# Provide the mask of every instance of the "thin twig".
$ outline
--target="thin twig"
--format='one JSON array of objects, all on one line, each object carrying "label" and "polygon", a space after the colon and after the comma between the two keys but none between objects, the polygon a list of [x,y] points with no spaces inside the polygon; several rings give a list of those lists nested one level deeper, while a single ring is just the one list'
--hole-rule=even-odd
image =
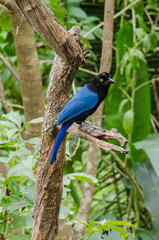
[{"label": "thin twig", "polygon": [[153,26],[154,25],[151,17],[149,13],[145,7],[144,10],[149,21],[151,25],[152,28]]},{"label": "thin twig", "polygon": [[159,127],[159,123],[155,117],[155,116],[151,114],[151,117],[157,126],[158,127]]},{"label": "thin twig", "polygon": [[87,73],[92,75],[97,76],[99,73],[91,71],[87,69],[85,69],[81,67],[79,67],[79,70]]},{"label": "thin twig", "polygon": [[142,0],[137,0],[133,2],[126,7],[116,14],[114,15],[114,19],[115,19],[131,8],[133,7],[131,6],[133,6]]},{"label": "thin twig", "polygon": [[77,143],[73,152],[70,156],[70,159],[74,158],[73,157],[73,155],[74,157],[80,145],[80,138],[78,138]]},{"label": "thin twig", "polygon": [[159,98],[158,98],[156,86],[155,81],[152,81],[152,86],[155,99],[157,110],[158,114],[159,112]]},{"label": "thin twig", "polygon": [[13,75],[20,84],[20,79],[19,75],[14,69],[12,66],[0,52],[0,58],[4,64],[9,70]]},{"label": "thin twig", "polygon": [[159,18],[159,11],[156,17],[156,19],[154,25],[154,26],[158,26],[157,25]]},{"label": "thin twig", "polygon": [[144,198],[144,196],[142,191],[136,180],[133,176],[131,172],[129,170],[116,154],[113,152],[111,152],[111,153],[115,160],[123,170],[128,177],[131,182],[133,183],[139,194],[141,199],[143,200]]},{"label": "thin twig", "polygon": [[103,157],[102,156],[102,160],[113,168],[118,172],[125,178],[128,179],[128,176],[124,173],[115,165]]},{"label": "thin twig", "polygon": [[8,106],[17,108],[21,109],[25,109],[24,108],[23,106],[11,103],[7,103]]},{"label": "thin twig", "polygon": [[[116,14],[115,14],[113,18],[115,19],[120,16],[129,9],[133,7],[131,6],[133,6],[140,1],[142,0],[137,0],[133,2],[123,9]],[[86,37],[93,32],[99,28],[103,26],[104,22],[102,22],[100,23],[93,28],[89,31],[83,36],[85,38]]]},{"label": "thin twig", "polygon": [[[114,179],[114,184],[116,196],[117,202],[118,211],[121,219],[122,216],[122,213],[120,201],[119,195],[118,182],[115,181],[116,180],[116,176],[115,174]],[[112,168],[113,172],[115,172],[114,169],[113,170]]]},{"label": "thin twig", "polygon": [[130,101],[131,103],[132,101],[132,99],[129,95],[123,88],[119,87],[119,88],[123,93]]},{"label": "thin twig", "polygon": [[154,133],[157,133],[157,129],[154,122],[153,118],[151,118],[151,122],[152,128]]},{"label": "thin twig", "polygon": [[135,91],[139,90],[141,88],[150,83],[152,83],[156,81],[159,81],[159,78],[155,78],[157,79],[153,79],[149,81],[145,82],[137,87],[136,86]]},{"label": "thin twig", "polygon": [[132,190],[130,190],[130,193],[128,199],[128,204],[126,218],[127,223],[129,220],[130,213],[132,205]]}]

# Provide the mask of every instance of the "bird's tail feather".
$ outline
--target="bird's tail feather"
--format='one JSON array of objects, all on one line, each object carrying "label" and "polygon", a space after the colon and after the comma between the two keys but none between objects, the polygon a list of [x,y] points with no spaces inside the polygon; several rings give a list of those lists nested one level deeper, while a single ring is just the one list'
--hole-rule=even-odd
[{"label": "bird's tail feather", "polygon": [[66,123],[62,125],[59,131],[55,140],[55,141],[52,152],[51,157],[50,164],[53,164],[56,159],[57,153],[60,146],[64,137],[66,132],[70,125],[70,123]]}]

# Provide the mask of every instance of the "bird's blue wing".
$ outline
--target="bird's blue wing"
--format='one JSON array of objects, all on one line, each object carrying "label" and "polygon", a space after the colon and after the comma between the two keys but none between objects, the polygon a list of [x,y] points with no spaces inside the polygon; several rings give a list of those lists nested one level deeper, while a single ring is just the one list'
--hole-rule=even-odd
[{"label": "bird's blue wing", "polygon": [[98,101],[98,97],[97,93],[94,92],[89,89],[86,85],[78,91],[75,95],[65,106],[62,110],[58,119],[57,124],[62,124],[77,116],[82,113],[91,109],[94,108]]}]

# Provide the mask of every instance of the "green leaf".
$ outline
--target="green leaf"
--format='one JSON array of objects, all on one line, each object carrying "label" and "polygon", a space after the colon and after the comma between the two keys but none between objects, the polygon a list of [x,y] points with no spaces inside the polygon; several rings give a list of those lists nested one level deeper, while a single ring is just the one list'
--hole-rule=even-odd
[{"label": "green leaf", "polygon": [[23,129],[28,125],[32,123],[39,123],[43,122],[44,117],[43,119],[43,117],[41,117],[33,119],[27,123],[23,125]]},{"label": "green leaf", "polygon": [[132,55],[137,57],[142,61],[146,63],[146,60],[144,55],[143,52],[137,49],[134,50],[136,51],[133,51]]},{"label": "green leaf", "polygon": [[20,112],[12,112],[14,111],[10,112],[7,114],[3,114],[3,118],[4,117],[12,122],[16,124],[16,127],[17,125],[20,129],[21,125],[21,117],[19,113]]},{"label": "green leaf", "polygon": [[118,129],[118,132],[122,133],[120,134],[125,134],[125,133],[122,126],[122,120],[118,110],[120,104],[123,99],[122,92],[119,88],[120,85],[122,88],[121,84],[124,80],[122,76],[121,78],[120,71],[118,70],[114,78],[113,79],[115,80],[116,84],[113,85],[115,86],[112,86],[108,94],[107,99],[105,103],[105,116],[106,114],[105,123],[105,128],[109,130],[112,128],[114,128]]},{"label": "green leaf", "polygon": [[[63,186],[62,198],[66,198],[67,196],[67,192],[70,192],[72,190],[69,188],[67,188]],[[66,185],[68,185],[67,183]]]},{"label": "green leaf", "polygon": [[35,138],[32,138],[28,140],[26,140],[27,143],[35,145],[40,145],[41,139],[42,138],[37,137],[33,137]]},{"label": "green leaf", "polygon": [[124,115],[123,120],[123,127],[125,131],[128,135],[131,135],[133,131],[134,121],[134,112],[133,114],[132,110],[127,111]]},{"label": "green leaf", "polygon": [[8,162],[8,158],[6,157],[0,157],[0,162],[7,163]]},{"label": "green leaf", "polygon": [[121,225],[122,226],[134,227],[136,226],[132,224],[124,221],[107,221],[104,219],[103,221],[99,222],[100,226],[99,224],[98,229],[101,230],[105,229],[109,226],[114,225],[119,225],[117,226]]},{"label": "green leaf", "polygon": [[[150,108],[151,104],[150,91],[150,86],[148,83],[135,91],[134,102],[134,106],[133,110],[134,114],[134,128],[133,132],[132,137],[133,142],[141,141],[151,133],[151,129],[150,116],[151,113]],[[142,61],[140,61],[140,70],[135,73],[136,88],[149,81],[148,76],[148,72],[146,64]]]},{"label": "green leaf", "polygon": [[146,33],[143,28],[136,28],[135,32],[137,36],[139,39],[140,40],[146,36]]},{"label": "green leaf", "polygon": [[31,151],[26,148],[22,149],[18,149],[17,151],[10,151],[9,153],[9,157],[10,159],[14,157],[15,156],[29,155],[31,154]]},{"label": "green leaf", "polygon": [[0,148],[4,148],[7,147],[5,148],[11,147],[16,148],[17,146],[18,145],[14,143],[16,142],[4,141],[0,141]]},{"label": "green leaf", "polygon": [[88,24],[93,22],[101,20],[97,17],[95,16],[88,16],[86,19],[81,21],[82,24]]},{"label": "green leaf", "polygon": [[60,6],[58,2],[60,2],[58,0],[54,0],[52,1],[53,0],[49,1],[51,2],[53,13],[56,18],[61,22],[59,23],[63,23],[64,18],[65,14],[65,12],[63,8],[63,7]]},{"label": "green leaf", "polygon": [[90,219],[89,223],[91,227],[95,228],[98,224],[99,223],[95,221],[91,221]]},{"label": "green leaf", "polygon": [[29,227],[33,228],[33,219],[31,214],[32,208],[31,208],[28,213],[27,217],[26,218],[26,222]]},{"label": "green leaf", "polygon": [[150,160],[155,172],[156,172],[156,173],[159,179],[159,159],[158,161],[159,157],[159,132],[158,134],[154,134],[150,135],[145,139],[142,141],[141,141],[134,143],[135,147],[138,149],[143,149],[146,153]]},{"label": "green leaf", "polygon": [[10,198],[8,196],[8,198],[6,197],[1,200],[1,204],[5,210],[12,211],[14,211],[21,208],[29,206],[32,206],[32,203],[27,199],[29,198],[23,197],[25,198],[20,197],[22,198],[16,197],[14,195],[14,198]]},{"label": "green leaf", "polygon": [[108,229],[114,230],[118,232],[122,235],[123,239],[124,240],[126,239],[128,235],[126,231],[126,230],[123,229],[123,228],[115,226],[112,226],[107,228]]},{"label": "green leaf", "polygon": [[25,196],[31,201],[34,203],[35,196],[36,184],[32,184],[30,185],[26,185],[28,186],[23,185],[21,188],[21,193]]},{"label": "green leaf", "polygon": [[124,55],[128,48],[128,47],[132,47],[133,45],[133,32],[132,27],[128,22],[124,22],[119,31],[118,32],[116,40],[117,53],[116,57],[117,55],[117,66],[118,66]]},{"label": "green leaf", "polygon": [[59,218],[61,219],[65,219],[68,215],[72,215],[74,212],[70,210],[67,206],[62,203],[61,203],[60,207]]},{"label": "green leaf", "polygon": [[19,130],[17,128],[13,128],[15,129],[8,130],[7,133],[8,138],[10,141],[11,137]]},{"label": "green leaf", "polygon": [[7,176],[7,177],[16,176],[26,176],[32,179],[33,180],[35,180],[35,178],[31,168],[27,167],[27,164],[21,163],[22,164],[18,164],[11,168],[8,173]]},{"label": "green leaf", "polygon": [[135,170],[137,175],[137,179],[139,183],[143,190],[144,194],[144,203],[149,212],[151,216],[152,225],[152,229],[151,233],[153,237],[154,235],[156,240],[159,239],[159,229],[158,225],[159,221],[159,209],[158,205],[159,201],[159,179],[150,162],[148,160],[141,163],[136,163],[134,167]]},{"label": "green leaf", "polygon": [[124,99],[120,102],[119,106],[119,110],[118,111],[121,116],[123,113],[124,106],[128,103],[128,99]]},{"label": "green leaf", "polygon": [[15,125],[12,123],[8,121],[6,121],[0,120],[0,124],[1,126],[5,126],[9,128],[15,128]]},{"label": "green leaf", "polygon": [[4,182],[4,186],[8,185],[11,181],[17,178],[16,176],[14,176],[6,178]]},{"label": "green leaf", "polygon": [[124,68],[126,67],[128,60],[129,62],[130,56],[128,52],[126,52],[123,57],[121,61],[120,72],[121,70],[121,76],[124,72]]},{"label": "green leaf", "polygon": [[[64,181],[65,185],[68,185],[70,183],[70,180],[75,180],[84,181],[92,183],[96,185],[98,185],[98,180],[94,177],[90,175],[88,175],[84,173],[70,173],[72,174],[68,174],[64,176]],[[68,184],[66,184],[67,182]]]},{"label": "green leaf", "polygon": [[132,85],[132,63],[131,62],[129,63],[125,66],[125,75],[127,82],[131,87]]},{"label": "green leaf", "polygon": [[16,233],[16,234],[9,235],[7,236],[7,240],[30,240],[30,237],[29,236],[25,234],[25,235],[20,233]]},{"label": "green leaf", "polygon": [[156,50],[158,43],[158,38],[156,32],[152,31],[152,33],[148,36],[150,37],[145,38],[144,42],[143,43],[144,48],[148,51]]},{"label": "green leaf", "polygon": [[83,18],[87,18],[87,16],[86,12],[81,9],[82,8],[76,7],[71,7],[68,9],[69,13],[78,18],[85,19]]},{"label": "green leaf", "polygon": [[8,232],[12,232],[12,231],[23,227],[26,226],[26,216],[19,216],[15,218],[10,222],[9,221],[8,228]]},{"label": "green leaf", "polygon": [[[4,83],[8,80],[11,75],[11,73],[7,68],[2,72],[1,77],[2,75],[2,82]],[[8,45],[7,41],[6,43],[0,44],[0,48],[1,46],[2,48],[6,46],[7,45]]]}]

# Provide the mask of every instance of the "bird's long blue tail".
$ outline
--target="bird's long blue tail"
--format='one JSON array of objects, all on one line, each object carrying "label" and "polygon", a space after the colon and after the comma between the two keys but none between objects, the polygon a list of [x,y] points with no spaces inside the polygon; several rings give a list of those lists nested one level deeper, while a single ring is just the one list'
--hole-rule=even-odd
[{"label": "bird's long blue tail", "polygon": [[56,159],[57,153],[64,137],[66,132],[70,125],[70,123],[66,123],[62,125],[59,131],[55,140],[55,141],[52,152],[51,157],[50,164],[53,164]]}]

